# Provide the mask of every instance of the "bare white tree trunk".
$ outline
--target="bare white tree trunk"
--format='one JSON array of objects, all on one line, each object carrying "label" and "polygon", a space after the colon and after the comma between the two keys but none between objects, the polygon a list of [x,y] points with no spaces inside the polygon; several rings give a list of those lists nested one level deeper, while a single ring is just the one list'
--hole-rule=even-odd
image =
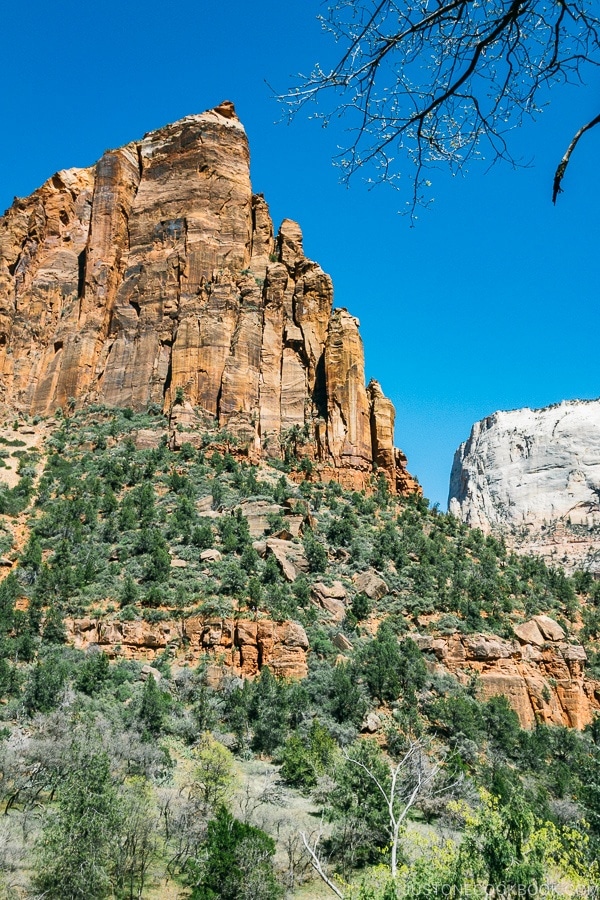
[{"label": "bare white tree trunk", "polygon": [[[384,787],[371,769],[359,760],[352,757],[345,750],[341,751],[345,759],[362,769],[368,777],[376,786],[384,800],[388,811],[391,846],[391,874],[394,878],[397,873],[398,847],[401,828],[409,812],[422,792],[434,779],[440,768],[439,762],[426,772],[423,766],[424,747],[420,741],[411,744],[403,758],[396,764],[390,763],[390,774],[391,778],[389,790]],[[400,797],[399,778],[404,769],[416,762],[415,781],[406,797]]]}]

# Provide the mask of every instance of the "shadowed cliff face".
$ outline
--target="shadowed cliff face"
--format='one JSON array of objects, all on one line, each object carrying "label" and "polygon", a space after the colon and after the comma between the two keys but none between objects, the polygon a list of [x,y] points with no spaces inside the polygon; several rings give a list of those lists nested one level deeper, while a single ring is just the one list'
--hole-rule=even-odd
[{"label": "shadowed cliff face", "polygon": [[251,193],[247,138],[230,102],[205,113],[191,116],[105,155],[93,168],[59,172],[26,200],[17,200],[0,221],[0,398],[7,407],[45,415],[72,401],[142,408],[154,402],[168,409],[181,395],[199,417],[213,420],[246,444],[254,455],[281,455],[283,446],[292,442],[329,477],[353,487],[365,487],[376,467],[385,474],[393,491],[408,493],[421,490],[407,472],[403,455],[393,447],[394,408],[375,383],[365,388],[363,350],[356,319],[344,310],[332,310],[332,282],[318,265],[304,257],[300,227],[286,219],[275,237],[265,198]]}]

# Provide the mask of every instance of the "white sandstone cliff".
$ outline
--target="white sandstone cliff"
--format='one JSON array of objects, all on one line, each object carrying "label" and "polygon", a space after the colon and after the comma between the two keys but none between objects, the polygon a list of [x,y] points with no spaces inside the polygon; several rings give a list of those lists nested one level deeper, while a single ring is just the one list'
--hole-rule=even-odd
[{"label": "white sandstone cliff", "polygon": [[568,568],[581,564],[600,571],[600,400],[584,401],[574,400],[537,410],[527,408],[505,412],[498,412],[474,425],[470,437],[456,452],[450,480],[449,511],[470,525],[512,536],[514,544],[530,552],[537,552]]}]

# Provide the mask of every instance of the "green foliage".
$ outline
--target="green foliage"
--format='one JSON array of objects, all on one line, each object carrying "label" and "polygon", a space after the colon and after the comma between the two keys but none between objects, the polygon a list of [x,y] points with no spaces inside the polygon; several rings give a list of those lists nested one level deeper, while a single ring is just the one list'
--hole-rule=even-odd
[{"label": "green foliage", "polygon": [[329,700],[326,707],[334,719],[339,723],[349,722],[358,727],[361,723],[367,710],[367,702],[356,682],[356,678],[351,664],[339,664],[332,669],[329,680],[328,691]]},{"label": "green foliage", "polygon": [[371,611],[371,603],[367,595],[363,593],[358,593],[353,597],[351,605],[351,611],[354,617],[357,621],[361,621],[366,618],[367,618]]},{"label": "green foliage", "polygon": [[194,766],[192,776],[192,796],[200,799],[207,809],[212,810],[230,801],[236,778],[233,758],[230,752],[207,732],[201,735],[194,752]]},{"label": "green foliage", "polygon": [[325,548],[315,537],[311,529],[307,529],[304,535],[303,541],[304,549],[308,562],[311,573],[319,574],[325,572],[327,565],[327,554]]},{"label": "green foliage", "polygon": [[273,553],[270,553],[267,557],[262,572],[262,580],[264,584],[277,584],[281,578],[281,573],[279,565]]},{"label": "green foliage", "polygon": [[61,656],[59,652],[52,652],[43,659],[39,659],[30,672],[26,685],[24,699],[24,706],[29,715],[39,712],[47,712],[55,708],[63,693],[69,671],[69,665]]},{"label": "green foliage", "polygon": [[356,664],[369,689],[371,696],[385,702],[401,698],[406,706],[414,706],[416,702],[416,691],[424,686],[426,675],[426,668],[419,649],[409,637],[400,644],[388,623],[384,622],[379,627],[375,639],[364,645],[357,655]]},{"label": "green foliage", "polygon": [[93,696],[101,691],[109,678],[109,660],[107,655],[103,652],[91,652],[86,658],[83,664],[78,671],[75,683],[76,688],[89,696]]},{"label": "green foliage", "polygon": [[247,582],[246,575],[238,562],[234,559],[223,563],[221,570],[221,589],[222,593],[235,597],[242,597],[245,591]]},{"label": "green foliage", "polygon": [[152,540],[148,552],[148,558],[144,570],[144,581],[149,582],[163,583],[167,581],[169,577],[171,565],[171,559],[166,542],[158,530],[152,529]]},{"label": "green foliage", "polygon": [[62,644],[66,643],[67,636],[62,614],[59,608],[55,606],[47,610],[43,623],[42,640],[43,644]]},{"label": "green foliage", "polygon": [[268,667],[264,667],[255,683],[252,697],[249,706],[249,721],[254,725],[254,733],[252,741],[252,748],[257,752],[271,753],[284,742],[287,729],[287,699],[285,686],[273,676]]},{"label": "green foliage", "polygon": [[348,760],[340,760],[335,772],[335,785],[328,795],[328,816],[334,824],[328,846],[344,872],[380,860],[382,851],[389,845],[388,814],[381,792],[365,770],[369,770],[385,790],[389,791],[390,771],[377,745],[370,741],[359,741],[349,749],[349,756],[360,762],[361,766]]},{"label": "green foliage", "polygon": [[18,516],[27,506],[31,498],[33,491],[33,476],[24,474],[13,488],[9,488],[4,485],[0,485],[0,513],[12,517]]},{"label": "green foliage", "polygon": [[139,594],[137,585],[132,577],[128,574],[123,583],[120,592],[120,602],[122,607],[133,605],[137,602]]},{"label": "green foliage", "polygon": [[496,798],[482,790],[482,808],[476,816],[468,817],[467,833],[461,855],[466,867],[475,878],[484,877],[489,887],[495,891],[504,890],[510,896],[520,890],[531,893],[542,883],[545,872],[545,850],[543,836],[535,833],[535,819],[531,811],[521,797],[514,795],[508,804],[501,806]]},{"label": "green foliage", "polygon": [[330,543],[335,547],[342,546],[350,546],[355,532],[358,526],[358,520],[355,512],[351,505],[345,506],[344,507],[340,516],[333,519],[327,531],[327,537]]},{"label": "green foliage", "polygon": [[333,761],[336,745],[328,731],[315,719],[312,723],[306,738],[302,739],[298,734],[294,734],[289,737],[280,754],[281,763],[280,774],[284,781],[293,786],[304,789],[310,789],[316,785],[318,777],[328,771]]},{"label": "green foliage", "polygon": [[163,692],[153,676],[150,672],[146,678],[142,692],[138,716],[143,727],[151,735],[158,735],[161,731],[165,715],[169,706],[169,698],[167,694]]},{"label": "green foliage", "polygon": [[101,752],[82,753],[73,770],[67,774],[58,794],[56,810],[49,815],[38,850],[36,887],[47,900],[102,900],[111,896],[110,857],[110,844],[118,821],[117,798],[111,781],[108,758]]},{"label": "green foliage", "polygon": [[263,591],[261,583],[257,577],[250,577],[247,587],[247,603],[249,608],[254,611],[258,609],[263,600]]},{"label": "green foliage", "polygon": [[214,542],[214,538],[212,528],[208,522],[201,522],[200,524],[193,528],[191,536],[191,543],[198,549],[202,550],[211,548]]},{"label": "green foliage", "polygon": [[485,720],[482,710],[476,700],[462,693],[436,700],[429,707],[428,712],[434,728],[444,735],[453,744],[463,738],[476,742],[480,741],[485,731]]},{"label": "green foliage", "polygon": [[518,716],[511,707],[507,698],[503,695],[492,697],[483,705],[483,715],[488,735],[493,745],[508,757],[513,758],[519,754],[521,733]]},{"label": "green foliage", "polygon": [[[26,730],[56,719],[54,736],[69,732],[60,722],[72,709],[85,730],[96,716],[112,736],[105,741],[121,781],[119,793],[131,806],[116,804],[121,823],[136,823],[132,839],[115,823],[106,871],[115,900],[139,896],[147,858],[157,850],[141,821],[157,824],[152,779],[161,777],[168,792],[169,763],[158,743],[165,735],[178,767],[185,756],[189,782],[164,813],[164,828],[176,828],[179,814],[193,831],[176,873],[191,855],[197,886],[202,879],[206,817],[230,797],[209,780],[229,753],[200,734],[222,732],[243,757],[253,753],[281,761],[281,776],[296,789],[321,791],[335,773],[337,786],[327,803],[333,831],[328,849],[342,872],[384,859],[390,836],[377,798],[339,760],[340,751],[353,743],[369,708],[378,707],[385,756],[364,740],[383,778],[390,759],[400,759],[410,735],[428,735],[446,756],[444,781],[470,798],[482,783],[495,794],[506,837],[506,807],[519,795],[536,821],[525,843],[539,831],[537,820],[570,820],[584,833],[583,817],[589,824],[588,863],[600,852],[600,726],[596,723],[583,734],[542,726],[524,733],[505,697],[477,700],[477,681],[464,688],[449,676],[427,675],[422,654],[406,634],[428,613],[439,613],[418,631],[449,634],[483,630],[511,637],[514,620],[545,611],[568,627],[580,604],[589,661],[595,663],[600,587],[583,574],[570,578],[540,561],[510,554],[501,540],[484,535],[418,501],[395,501],[382,481],[373,497],[345,493],[339,484],[262,482],[260,470],[218,453],[207,461],[202,450],[135,450],[134,430],[153,425],[144,414],[97,410],[92,421],[76,409],[49,441],[60,451],[50,453],[24,519],[30,536],[13,571],[0,582],[0,691],[6,723],[22,719]],[[169,667],[171,644],[157,663],[164,677],[159,686],[151,676],[142,684],[136,662],[110,663],[102,652],[75,653],[67,647],[63,617],[114,615],[119,619],[176,620],[172,643],[186,641],[186,616],[246,616],[301,621],[309,637],[308,678],[288,685],[264,667],[259,677],[241,684],[229,675],[214,689],[201,674]],[[310,570],[288,585],[274,556],[258,557],[239,503],[244,496],[271,497],[286,505],[273,524],[280,527],[289,512],[313,523],[302,535]],[[345,622],[335,623],[310,599],[313,582],[341,580],[352,597]],[[376,602],[351,590],[353,575],[373,565],[388,582],[388,594]],[[442,871],[410,859],[403,870],[415,876],[397,882],[424,899]],[[35,783],[36,803],[46,805],[67,769]],[[447,803],[444,793],[421,806],[432,829]],[[349,896],[381,897],[393,887],[366,881]],[[473,851],[480,885],[487,878],[483,835]],[[221,514],[210,520],[197,515],[209,495]],[[200,550],[218,546],[223,560],[201,563]],[[3,758],[1,741],[2,790],[9,788],[11,757]],[[443,877],[457,875],[458,836]],[[8,520],[0,539],[5,553],[12,550]],[[363,620],[382,622],[374,639]],[[132,777],[145,776],[129,798]],[[186,567],[171,567],[171,557],[184,559]],[[58,751],[69,770],[70,751]],[[30,803],[25,791],[15,803]],[[195,765],[206,769],[192,778]]]},{"label": "green foliage", "polygon": [[227,553],[235,552],[240,553],[251,544],[251,539],[247,519],[239,508],[235,512],[218,520],[218,528],[220,533],[223,550]]},{"label": "green foliage", "polygon": [[299,575],[292,584],[292,592],[299,606],[304,608],[308,605],[310,598],[310,586],[307,578],[303,575]]},{"label": "green foliage", "polygon": [[275,845],[272,839],[260,829],[235,819],[224,806],[220,806],[214,819],[209,821],[202,862],[191,861],[187,866],[186,879],[191,889],[190,900],[277,900],[282,893],[275,878],[272,861],[275,851]]}]

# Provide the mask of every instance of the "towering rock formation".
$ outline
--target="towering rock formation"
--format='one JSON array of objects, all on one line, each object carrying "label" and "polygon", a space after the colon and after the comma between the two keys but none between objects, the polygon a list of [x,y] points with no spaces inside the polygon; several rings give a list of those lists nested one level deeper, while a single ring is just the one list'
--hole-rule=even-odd
[{"label": "towering rock formation", "polygon": [[502,531],[514,546],[548,557],[550,561],[568,568],[582,567],[600,571],[600,426],[600,401],[568,401],[540,410],[524,409],[497,413],[475,424],[468,441],[461,445],[455,456],[450,485],[449,510],[466,522],[485,531]]},{"label": "towering rock formation", "polygon": [[376,387],[365,388],[363,351],[357,321],[344,310],[332,310],[332,282],[320,267],[304,257],[300,227],[286,219],[275,237],[265,198],[251,192],[247,138],[230,102],[213,110],[184,118],[116,151],[109,151],[90,169],[60,171],[27,199],[17,199],[0,221],[0,399],[7,408],[45,415],[70,402],[142,408],[154,403],[168,409],[184,400],[189,417],[216,422],[246,444],[254,455],[279,455],[289,442],[320,467],[323,475],[356,487],[365,485],[376,467],[384,472],[393,490],[404,493],[420,489],[405,469],[405,457],[393,448],[393,408]]}]

